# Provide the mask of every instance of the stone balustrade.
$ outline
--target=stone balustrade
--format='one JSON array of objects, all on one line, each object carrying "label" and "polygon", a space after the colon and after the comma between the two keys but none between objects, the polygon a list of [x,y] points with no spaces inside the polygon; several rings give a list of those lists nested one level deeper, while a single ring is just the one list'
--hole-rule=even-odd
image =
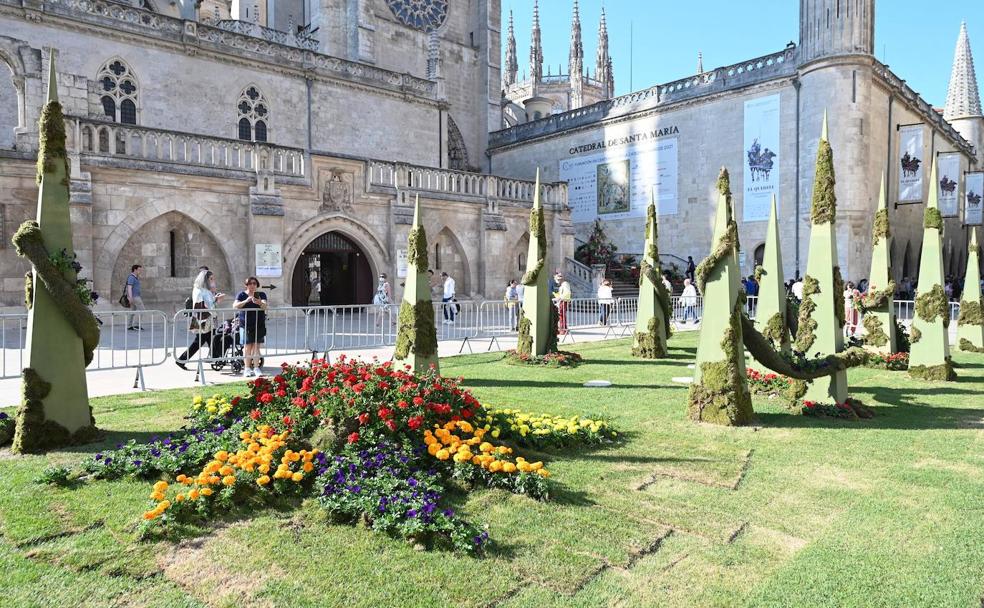
[{"label": "stone balustrade", "polygon": [[303,177],[307,168],[304,150],[267,144],[171,131],[77,117],[68,117],[66,121],[67,147],[69,151],[91,157],[102,157],[150,162],[160,164],[193,166],[197,168],[253,172],[262,169],[268,169],[278,176]]},{"label": "stone balustrade", "polygon": [[[535,189],[535,182],[446,169],[423,167],[399,163],[370,160],[367,166],[367,191],[373,190],[386,192],[402,190],[441,195],[452,195],[458,199],[473,197],[477,200],[509,201],[532,205]],[[567,205],[567,183],[541,183],[541,201],[545,207],[559,209]]]},{"label": "stone balustrade", "polygon": [[274,43],[315,51],[319,49],[319,41],[311,36],[294,33],[289,33],[265,27],[253,22],[230,19],[228,20],[219,20],[212,23],[205,23],[220,29],[256,38],[261,38]]}]

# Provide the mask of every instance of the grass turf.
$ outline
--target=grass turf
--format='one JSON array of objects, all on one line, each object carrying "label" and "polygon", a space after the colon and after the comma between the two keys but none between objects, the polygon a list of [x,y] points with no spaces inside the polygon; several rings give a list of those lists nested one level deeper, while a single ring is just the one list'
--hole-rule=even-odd
[{"label": "grass turf", "polygon": [[[551,502],[541,503],[498,491],[476,491],[456,505],[474,521],[488,524],[496,547],[486,559],[414,550],[409,544],[356,528],[328,524],[315,503],[232,519],[177,544],[135,541],[135,526],[148,504],[149,483],[132,481],[94,482],[71,488],[40,486],[31,482],[46,465],[76,463],[82,455],[132,437],[139,439],[179,428],[194,389],[94,399],[96,420],[110,435],[103,443],[43,457],[15,457],[0,451],[0,593],[4,606],[432,606],[453,604],[459,606],[980,606],[984,584],[984,359],[956,352],[960,380],[943,386],[910,380],[904,372],[851,370],[852,393],[876,410],[875,420],[855,422],[795,416],[756,396],[757,427],[722,428],[692,424],[685,416],[687,387],[670,379],[690,375],[697,335],[689,332],[671,339],[669,359],[654,362],[631,359],[626,340],[577,346],[587,363],[573,370],[507,366],[496,353],[442,360],[443,373],[462,377],[484,403],[552,413],[608,416],[627,437],[623,445],[601,450],[524,454],[548,461],[556,487]],[[612,380],[612,388],[588,389],[581,385],[592,378]]]}]

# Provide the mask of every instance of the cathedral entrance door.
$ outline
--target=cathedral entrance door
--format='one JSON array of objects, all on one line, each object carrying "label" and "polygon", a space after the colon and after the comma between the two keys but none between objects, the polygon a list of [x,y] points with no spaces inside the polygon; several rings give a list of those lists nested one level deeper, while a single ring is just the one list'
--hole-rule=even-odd
[{"label": "cathedral entrance door", "polygon": [[320,236],[307,246],[298,260],[293,273],[292,304],[296,306],[317,306],[367,304],[371,302],[374,283],[367,257],[361,248],[341,233],[329,232]]}]

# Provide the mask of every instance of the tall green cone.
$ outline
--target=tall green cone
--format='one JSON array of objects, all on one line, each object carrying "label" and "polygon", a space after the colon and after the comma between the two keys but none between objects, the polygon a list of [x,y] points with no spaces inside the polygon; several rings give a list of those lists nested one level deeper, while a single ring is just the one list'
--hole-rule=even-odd
[{"label": "tall green cone", "polygon": [[786,315],[787,307],[780,242],[778,232],[777,205],[773,194],[766,238],[763,264],[756,269],[756,279],[759,284],[759,289],[756,308],[756,324],[760,329],[761,333],[771,341],[773,349],[785,354],[790,354],[790,342]]},{"label": "tall green cone", "polygon": [[976,228],[970,226],[971,234],[963,292],[961,296],[960,307],[960,314],[958,320],[957,337],[961,349],[984,353],[984,317],[982,313],[979,261],[980,248],[977,241]]},{"label": "tall green cone", "polygon": [[909,372],[914,378],[945,381],[957,378],[950,359],[948,330],[950,314],[948,300],[945,294],[941,238],[944,222],[938,207],[938,189],[937,164],[934,158],[930,179],[930,190],[924,213],[924,230],[918,280],[918,294],[915,300],[915,314],[912,321]]},{"label": "tall green cone", "polygon": [[[793,348],[809,357],[835,354],[843,351],[843,332],[844,318],[843,283],[837,263],[835,179],[832,150],[827,137],[827,119],[825,111],[821,137],[818,147],[811,211],[812,224],[806,275],[804,279],[803,300],[800,307],[796,339]],[[849,395],[845,370],[812,381],[803,399],[821,403],[846,403]]]},{"label": "tall green cone", "polygon": [[653,359],[665,357],[667,353],[666,343],[670,333],[671,304],[670,295],[662,282],[657,241],[658,237],[658,220],[654,198],[648,206],[644,252],[640,270],[638,308],[634,340],[632,352],[634,356]]},{"label": "tall green cone", "polygon": [[17,415],[13,448],[14,452],[37,452],[91,440],[97,435],[88,399],[85,368],[98,341],[98,329],[93,315],[75,293],[76,273],[71,269],[60,271],[52,262],[51,256],[64,250],[70,260],[74,256],[69,201],[69,180],[62,107],[58,100],[54,56],[52,51],[49,67],[48,95],[39,123],[38,181],[39,185],[37,221],[25,222],[13,237],[18,254],[32,261],[33,276],[25,355],[27,366],[23,371],[23,399]]},{"label": "tall green cone", "polygon": [[718,182],[719,193],[712,252],[699,265],[696,272],[698,287],[703,297],[703,314],[693,382],[689,391],[688,413],[691,420],[727,425],[739,425],[751,422],[754,414],[747,384],[741,318],[743,305],[738,286],[738,267],[735,254],[737,243],[737,225],[734,221],[728,172],[723,167]]},{"label": "tall green cone", "polygon": [[552,302],[552,295],[549,291],[548,272],[546,268],[547,248],[544,214],[540,198],[540,186],[539,169],[537,169],[534,202],[530,217],[530,239],[527,257],[527,270],[521,281],[524,286],[523,301],[520,319],[517,351],[522,354],[538,357],[557,350],[557,339],[556,316]]},{"label": "tall green cone", "polygon": [[864,340],[866,348],[884,353],[898,353],[895,328],[894,294],[896,289],[890,264],[890,255],[892,239],[889,222],[889,213],[887,203],[885,176],[883,172],[881,180],[878,207],[875,215],[872,236],[873,247],[867,294],[861,301],[864,317],[862,322],[865,330]]},{"label": "tall green cone", "polygon": [[398,320],[398,330],[393,362],[399,365],[409,365],[416,374],[425,371],[432,367],[439,370],[438,348],[434,306],[432,302],[428,276],[428,250],[426,234],[420,220],[419,194],[415,202],[413,222],[408,238],[408,257],[407,274]]}]

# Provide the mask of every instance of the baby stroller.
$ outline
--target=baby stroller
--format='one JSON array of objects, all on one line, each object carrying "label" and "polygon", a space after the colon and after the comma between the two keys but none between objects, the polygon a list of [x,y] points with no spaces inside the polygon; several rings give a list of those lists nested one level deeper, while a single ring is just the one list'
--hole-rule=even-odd
[{"label": "baby stroller", "polygon": [[[211,364],[212,370],[221,371],[228,363],[234,375],[240,373],[244,366],[242,332],[240,332],[240,322],[238,316],[225,321],[221,328],[217,329],[212,340],[212,352],[215,359]],[[259,366],[262,367],[264,361],[261,357]]]}]

